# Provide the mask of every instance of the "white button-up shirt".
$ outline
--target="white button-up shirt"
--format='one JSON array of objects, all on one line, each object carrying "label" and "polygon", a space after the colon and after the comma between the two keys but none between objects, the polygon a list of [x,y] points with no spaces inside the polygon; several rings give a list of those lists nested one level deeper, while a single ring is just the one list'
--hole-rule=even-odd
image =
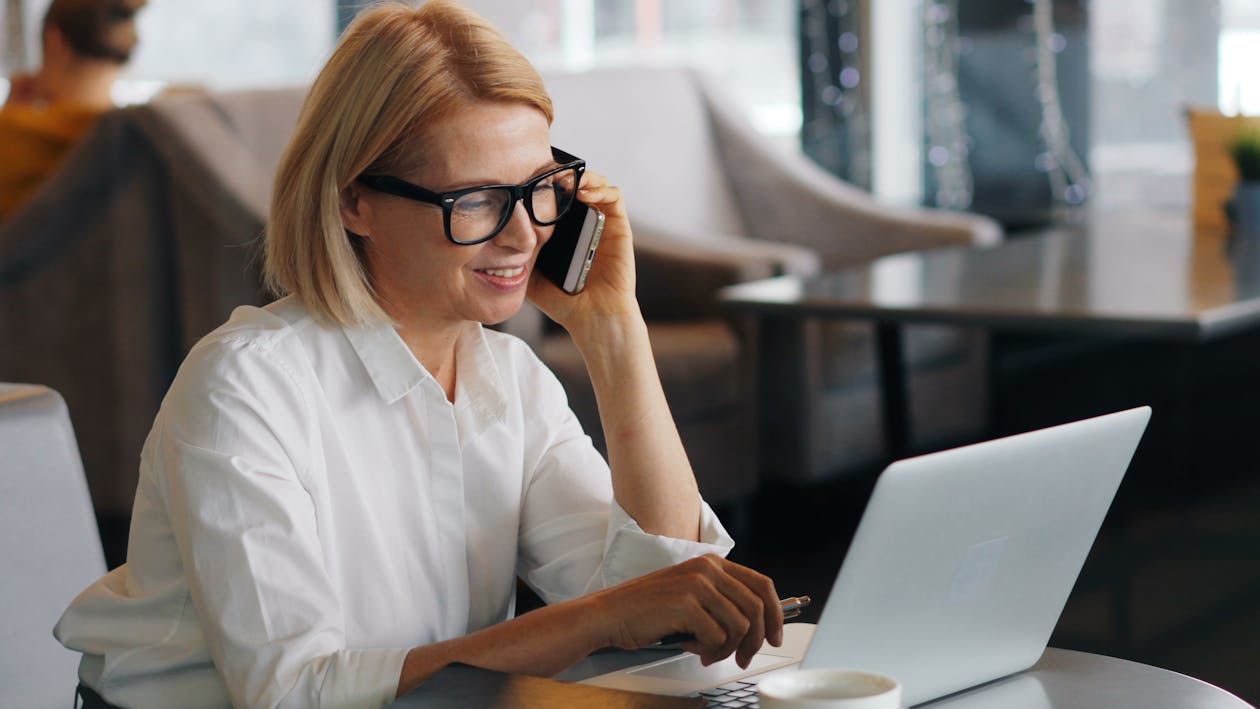
[{"label": "white button-up shirt", "polygon": [[407,649],[467,634],[512,617],[517,574],[549,602],[568,600],[707,552],[725,554],[733,544],[706,504],[698,543],[646,534],[613,500],[609,470],[568,407],[561,384],[522,341],[502,333],[474,328],[457,343],[454,404],[389,325],[333,328],[315,322],[296,299],[286,298],[264,309],[242,308],[192,350],[172,384],[143,449],[127,563],[104,577],[73,601],[54,631],[66,646],[84,653],[79,678],[112,703],[133,707],[379,707],[393,699]]}]

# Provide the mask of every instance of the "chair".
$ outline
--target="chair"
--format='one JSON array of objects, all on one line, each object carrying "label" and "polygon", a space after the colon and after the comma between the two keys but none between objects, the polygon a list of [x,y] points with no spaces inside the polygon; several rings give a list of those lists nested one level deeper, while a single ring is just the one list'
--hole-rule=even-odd
[{"label": "chair", "polygon": [[[703,489],[734,497],[749,490],[760,474],[777,481],[811,483],[867,468],[885,458],[870,326],[819,321],[764,323],[760,329],[733,327],[722,316],[716,297],[719,287],[741,281],[785,274],[805,276],[909,250],[994,243],[1002,237],[997,222],[977,215],[886,205],[828,173],[798,152],[783,150],[756,133],[715,83],[694,70],[666,67],[608,69],[544,76],[556,106],[553,143],[588,160],[591,169],[607,174],[624,192],[635,230],[640,302],[647,317],[665,390]],[[914,445],[925,448],[978,436],[985,426],[986,346],[981,334],[942,328],[915,328],[907,338]],[[571,343],[561,334],[551,334],[541,347],[544,359],[557,370],[587,430],[598,430],[594,401]]]},{"label": "chair", "polygon": [[79,437],[91,495],[101,519],[125,531],[135,489],[141,447],[168,386],[187,351],[202,336],[227,319],[236,305],[265,303],[255,245],[262,232],[274,163],[292,128],[303,91],[236,93],[217,98],[193,94],[105,113],[35,196],[0,226],[0,380],[42,382],[60,392],[68,402]]},{"label": "chair", "polygon": [[52,627],[73,598],[105,572],[105,563],[72,426],[62,397],[44,386],[0,383],[0,566],[5,572],[0,588],[0,706],[36,709],[71,706],[80,656],[62,647],[52,636]]}]

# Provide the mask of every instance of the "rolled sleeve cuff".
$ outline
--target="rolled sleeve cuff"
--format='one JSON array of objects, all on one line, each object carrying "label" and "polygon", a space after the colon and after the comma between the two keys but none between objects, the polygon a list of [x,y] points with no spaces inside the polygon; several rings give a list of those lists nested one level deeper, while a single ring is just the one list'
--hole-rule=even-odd
[{"label": "rolled sleeve cuff", "polygon": [[346,650],[338,652],[329,672],[325,677],[318,693],[320,706],[349,707],[382,707],[394,701],[397,694],[402,668],[408,649],[373,649],[369,650]]},{"label": "rolled sleeve cuff", "polygon": [[614,500],[612,505],[603,575],[607,587],[674,565],[695,557],[710,553],[725,557],[734,546],[734,542],[708,504],[702,501],[701,508],[700,541],[692,541],[651,534],[644,531],[630,515]]}]

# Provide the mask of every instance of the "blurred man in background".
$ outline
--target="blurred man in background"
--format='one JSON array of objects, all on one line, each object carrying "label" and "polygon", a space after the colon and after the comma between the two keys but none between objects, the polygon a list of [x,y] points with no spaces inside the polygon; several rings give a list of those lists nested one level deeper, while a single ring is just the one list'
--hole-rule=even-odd
[{"label": "blurred man in background", "polygon": [[111,89],[139,41],[134,17],[147,0],[53,0],[43,21],[42,64],[36,72],[12,77],[9,97],[0,112],[0,220],[10,215],[40,187],[101,113],[113,108]]}]

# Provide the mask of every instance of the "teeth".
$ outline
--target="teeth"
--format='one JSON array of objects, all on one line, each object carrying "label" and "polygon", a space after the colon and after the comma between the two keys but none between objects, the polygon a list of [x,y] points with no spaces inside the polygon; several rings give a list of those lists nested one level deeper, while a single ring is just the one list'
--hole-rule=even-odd
[{"label": "teeth", "polygon": [[516,268],[504,269],[484,269],[484,272],[492,276],[504,278],[511,278],[517,276],[523,272],[523,267],[514,267]]}]

